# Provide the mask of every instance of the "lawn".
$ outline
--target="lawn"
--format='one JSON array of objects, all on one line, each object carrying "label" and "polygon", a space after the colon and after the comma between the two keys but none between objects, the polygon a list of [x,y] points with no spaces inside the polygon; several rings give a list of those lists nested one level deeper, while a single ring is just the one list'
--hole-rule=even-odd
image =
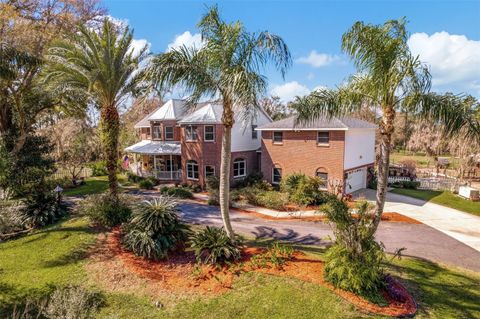
[{"label": "lawn", "polygon": [[[78,187],[65,190],[63,194],[67,196],[79,196],[95,194],[102,193],[108,189],[108,176],[100,176],[98,177],[90,177],[85,180],[85,185],[78,186]],[[117,177],[119,182],[121,186],[125,186],[130,185],[125,176],[120,174]]]},{"label": "lawn", "polygon": [[[390,153],[390,158],[391,164],[396,164],[404,160],[412,160],[416,162],[417,167],[421,168],[425,168],[429,167],[431,168],[435,167],[435,162],[434,158],[426,155],[425,154],[409,152],[401,151],[399,152],[398,151]],[[448,157],[451,162],[449,167],[453,169],[457,166],[457,160],[449,155],[440,155],[440,157]]]},{"label": "lawn", "polygon": [[394,193],[412,197],[448,207],[456,209],[465,212],[480,216],[480,202],[475,202],[468,200],[464,199],[449,191],[416,190],[412,189],[404,189],[398,188],[393,190],[390,192]]},{"label": "lawn", "polygon": [[[210,297],[201,296],[195,297],[160,295],[157,300],[165,304],[166,308],[160,309],[154,307],[151,298],[137,294],[104,292],[106,303],[99,313],[99,318],[152,318],[305,318],[381,318],[359,313],[348,303],[324,287],[294,279],[283,278],[255,273],[248,273],[240,276],[230,292],[218,296]],[[56,225],[28,236],[12,241],[0,244],[1,257],[0,262],[0,305],[5,305],[46,294],[58,285],[89,283],[89,289],[99,291],[85,270],[86,256],[85,251],[95,240],[96,232],[89,228],[86,219],[76,218]],[[423,260],[405,258],[389,264],[390,271],[402,278],[420,303],[420,310],[417,318],[480,318],[480,274],[445,268]],[[308,253],[322,259],[323,250],[313,247],[300,247]]]}]

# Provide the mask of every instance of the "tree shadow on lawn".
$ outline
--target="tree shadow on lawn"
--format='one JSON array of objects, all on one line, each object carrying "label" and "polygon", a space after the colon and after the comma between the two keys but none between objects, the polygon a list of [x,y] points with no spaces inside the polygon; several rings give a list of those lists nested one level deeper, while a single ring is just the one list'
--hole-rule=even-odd
[{"label": "tree shadow on lawn", "polygon": [[43,287],[42,289],[35,289],[22,287],[22,288],[8,284],[0,282],[0,318],[10,318],[15,307],[21,312],[22,308],[27,304],[35,303],[37,301],[45,298],[55,290],[55,286],[51,285]]},{"label": "tree shadow on lawn", "polygon": [[468,276],[458,271],[445,268],[435,263],[422,258],[414,257],[410,257],[404,261],[389,263],[388,270],[392,270],[394,274],[402,278],[411,293],[412,292],[419,303],[419,311],[427,313],[433,310],[438,317],[473,318],[480,318],[480,278],[476,275]]}]

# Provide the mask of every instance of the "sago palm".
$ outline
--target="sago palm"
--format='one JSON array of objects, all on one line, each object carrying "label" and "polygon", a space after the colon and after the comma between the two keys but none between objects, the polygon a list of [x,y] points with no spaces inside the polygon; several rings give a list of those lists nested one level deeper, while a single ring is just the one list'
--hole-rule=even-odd
[{"label": "sago palm", "polygon": [[154,84],[161,88],[168,86],[179,85],[184,87],[190,94],[187,105],[193,107],[200,98],[220,98],[223,102],[223,109],[222,122],[224,128],[222,142],[219,195],[221,211],[225,229],[230,238],[234,237],[229,217],[229,188],[231,153],[231,132],[236,112],[246,119],[255,114],[258,97],[265,92],[267,84],[266,78],[260,73],[262,69],[268,62],[272,62],[283,75],[291,63],[290,53],[284,41],[278,36],[267,32],[253,33],[247,32],[241,22],[226,23],[221,18],[217,7],[212,7],[198,24],[201,33],[203,44],[202,48],[188,47],[180,47],[154,57],[149,72]]},{"label": "sago palm", "polygon": [[139,68],[141,63],[147,56],[147,48],[145,47],[135,53],[132,47],[133,34],[128,27],[119,27],[106,18],[100,30],[96,30],[81,26],[78,33],[72,34],[65,40],[55,42],[49,50],[47,56],[49,63],[46,77],[58,93],[67,96],[83,97],[88,103],[97,107],[100,112],[100,122],[101,134],[107,166],[110,192],[113,197],[117,198],[118,189],[116,173],[117,169],[119,128],[120,128],[118,108],[130,94],[137,93],[141,86],[141,78]]},{"label": "sago palm", "polygon": [[324,89],[316,91],[304,98],[297,98],[293,105],[297,112],[297,122],[311,121],[323,116],[341,116],[359,111],[363,107],[375,107],[381,110],[381,119],[379,125],[380,138],[379,144],[378,182],[376,198],[375,214],[370,231],[375,232],[380,221],[385,202],[392,135],[395,129],[394,121],[397,110],[405,110],[411,114],[443,124],[448,135],[456,134],[462,127],[469,127],[469,133],[478,134],[478,123],[472,121],[471,110],[462,106],[462,100],[459,96],[429,93],[431,81],[431,77],[426,66],[419,61],[418,57],[412,55],[407,45],[408,35],[405,26],[405,19],[388,21],[382,25],[373,25],[357,22],[342,36],[342,50],[351,57],[358,71],[358,75],[353,76],[343,85],[334,90]]}]

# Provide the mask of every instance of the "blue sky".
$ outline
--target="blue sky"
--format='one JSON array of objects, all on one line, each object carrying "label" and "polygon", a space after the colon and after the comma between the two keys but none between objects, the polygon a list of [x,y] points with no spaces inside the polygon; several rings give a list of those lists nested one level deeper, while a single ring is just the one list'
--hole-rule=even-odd
[{"label": "blue sky", "polygon": [[480,1],[256,1],[141,1],[108,0],[103,2],[112,17],[124,20],[135,30],[135,39],[150,43],[153,53],[165,51],[171,45],[194,43],[199,40],[196,24],[208,6],[217,3],[225,20],[241,20],[249,31],[267,30],[283,37],[290,49],[294,62],[284,81],[276,71],[270,68],[264,71],[270,81],[269,93],[281,96],[284,101],[289,101],[294,95],[302,95],[319,86],[334,87],[356,71],[350,61],[341,53],[340,46],[341,36],[353,23],[359,20],[370,23],[379,24],[389,19],[395,19],[406,15],[408,22],[408,31],[412,34],[409,44],[413,52],[420,55],[420,58],[430,66],[433,78],[434,90],[441,91],[464,92],[480,98]]}]

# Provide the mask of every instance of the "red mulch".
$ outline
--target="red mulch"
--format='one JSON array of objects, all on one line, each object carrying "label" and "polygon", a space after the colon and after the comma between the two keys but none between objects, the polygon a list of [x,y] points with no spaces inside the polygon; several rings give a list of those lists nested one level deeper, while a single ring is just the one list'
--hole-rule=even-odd
[{"label": "red mulch", "polygon": [[[304,281],[325,286],[360,309],[368,312],[396,317],[413,315],[416,311],[416,305],[414,299],[402,285],[390,277],[390,285],[394,287],[397,298],[392,297],[386,290],[382,292],[390,305],[383,307],[372,303],[352,293],[335,288],[323,280],[323,261],[313,259],[300,252],[295,252],[292,258],[280,267],[271,266],[264,268],[256,268],[248,263],[252,256],[263,253],[264,249],[252,247],[243,248],[241,261],[231,266],[217,267],[206,265],[196,265],[194,252],[179,252],[170,256],[168,260],[158,261],[152,261],[136,256],[132,253],[125,250],[121,247],[121,231],[117,228],[107,235],[106,246],[110,252],[120,258],[128,270],[142,277],[153,281],[168,291],[180,293],[218,294],[228,291],[232,286],[235,276],[243,272],[252,271],[278,276],[297,278]],[[399,293],[405,302],[397,301]]]}]

